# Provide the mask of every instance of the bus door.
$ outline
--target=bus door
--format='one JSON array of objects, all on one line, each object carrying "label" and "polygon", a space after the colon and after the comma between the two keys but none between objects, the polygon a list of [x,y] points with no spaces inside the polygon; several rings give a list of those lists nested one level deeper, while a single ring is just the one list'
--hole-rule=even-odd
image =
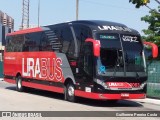
[{"label": "bus door", "polygon": [[79,81],[81,88],[82,89],[88,92],[91,92],[91,87],[93,86],[93,82],[94,66],[93,68],[94,64],[94,60],[93,49],[93,44],[89,42],[85,43],[84,44],[82,50],[80,54],[79,61],[78,59],[79,63],[78,61],[79,66],[78,64],[79,68],[79,74],[77,74],[77,81]]}]

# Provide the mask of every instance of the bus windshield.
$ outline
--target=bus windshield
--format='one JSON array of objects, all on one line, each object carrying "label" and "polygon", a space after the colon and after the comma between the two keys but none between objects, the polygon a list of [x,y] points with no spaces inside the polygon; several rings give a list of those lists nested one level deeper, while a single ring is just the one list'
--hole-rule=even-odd
[{"label": "bus windshield", "polygon": [[100,40],[101,46],[100,53],[100,57],[97,58],[97,65],[98,69],[97,70],[98,74],[109,76],[125,76],[123,75],[130,76],[139,76],[143,74],[144,76],[145,72],[145,63],[143,50],[143,46],[140,40],[140,36],[130,35],[110,33],[97,33],[96,37],[97,37],[96,39]]}]

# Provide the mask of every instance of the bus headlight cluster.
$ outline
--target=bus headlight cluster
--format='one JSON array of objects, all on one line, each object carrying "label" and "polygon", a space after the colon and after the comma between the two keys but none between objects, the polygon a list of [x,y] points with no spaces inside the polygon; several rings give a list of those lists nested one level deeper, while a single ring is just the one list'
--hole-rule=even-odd
[{"label": "bus headlight cluster", "polygon": [[147,83],[145,82],[140,85],[140,89],[143,89],[144,87]]},{"label": "bus headlight cluster", "polygon": [[143,89],[144,87],[147,83],[145,82],[140,85],[140,89]]},{"label": "bus headlight cluster", "polygon": [[97,84],[98,84],[104,87],[105,89],[109,89],[109,88],[106,84],[106,83],[101,80],[97,79],[96,80]]}]

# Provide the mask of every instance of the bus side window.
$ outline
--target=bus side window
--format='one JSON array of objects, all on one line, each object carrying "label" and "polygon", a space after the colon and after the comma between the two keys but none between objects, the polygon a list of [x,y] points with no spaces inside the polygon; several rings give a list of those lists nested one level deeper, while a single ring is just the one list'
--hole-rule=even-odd
[{"label": "bus side window", "polygon": [[75,25],[73,26],[75,33],[78,44],[78,53],[82,53],[81,52],[83,48],[83,45],[86,39],[88,38],[92,38],[92,34],[90,28],[86,26],[82,25]]},{"label": "bus side window", "polygon": [[12,52],[13,51],[12,40],[12,36],[8,36],[6,39],[6,52]]},{"label": "bus side window", "polygon": [[41,43],[40,47],[41,45],[41,50],[44,51],[49,51],[60,50],[61,49],[61,45],[57,29],[53,28],[51,29],[46,31],[42,33],[41,38]]},{"label": "bus side window", "polygon": [[68,25],[61,25],[59,26],[53,26],[55,27],[51,26],[50,28],[52,32],[53,30],[54,35],[55,33],[54,37],[55,36],[57,40],[56,41],[55,39],[56,43],[58,43],[60,47],[59,46],[59,51],[63,53],[67,54],[67,56],[72,57],[74,57],[75,51],[75,45],[71,29],[70,28]]},{"label": "bus side window", "polygon": [[48,43],[48,39],[44,32],[43,31],[41,38],[41,45],[40,46],[42,47],[40,47],[42,51],[46,51],[50,48],[46,46],[49,46],[47,45]]},{"label": "bus side window", "polygon": [[42,52],[43,51],[53,51],[51,42],[53,41],[50,41],[49,36],[50,35],[47,35],[44,31],[41,36],[41,46],[40,44],[41,48],[40,46]]},{"label": "bus side window", "polygon": [[8,41],[7,39],[6,51],[9,52],[21,52],[22,50],[22,46],[24,41],[23,36],[25,35],[21,34],[23,35],[18,35],[10,36],[9,39],[7,37]]},{"label": "bus side window", "polygon": [[56,51],[56,49],[60,51],[61,53],[62,51],[62,45],[63,47],[62,42],[62,36],[61,31],[62,33],[61,27],[58,27],[52,30],[53,32],[54,37],[50,42],[52,46],[52,49],[55,49]]},{"label": "bus side window", "polygon": [[70,28],[69,27],[68,25],[67,27],[63,27],[65,28],[63,29],[61,34],[63,43],[62,52],[67,53],[69,57],[74,57],[75,51],[75,45],[72,33]]},{"label": "bus side window", "polygon": [[24,35],[22,34],[23,35],[19,35],[17,36],[16,45],[16,51],[18,52],[22,52],[22,48],[24,43]]},{"label": "bus side window", "polygon": [[32,51],[30,52],[35,51],[39,51],[40,49],[40,42],[41,32],[37,32],[35,33],[29,33],[25,35],[25,44],[23,46],[23,51]]}]

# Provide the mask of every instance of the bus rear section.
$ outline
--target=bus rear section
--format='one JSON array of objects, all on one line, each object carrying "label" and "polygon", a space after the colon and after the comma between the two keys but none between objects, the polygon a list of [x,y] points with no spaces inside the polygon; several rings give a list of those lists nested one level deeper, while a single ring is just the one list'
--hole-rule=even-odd
[{"label": "bus rear section", "polygon": [[[143,41],[142,41],[138,32],[129,28],[122,24],[103,21],[72,21],[74,22],[65,23],[26,30],[19,31],[14,33],[8,34],[6,50],[4,54],[4,80],[11,83],[15,83],[18,91],[22,91],[26,87],[34,88],[56,92],[64,94],[64,98],[69,101],[75,101],[77,96],[87,98],[101,100],[110,100],[114,101],[122,99],[142,99],[146,97],[147,83],[147,72]],[[158,51],[156,44],[146,42],[146,44],[152,47],[152,54],[154,58],[157,57]]]}]

